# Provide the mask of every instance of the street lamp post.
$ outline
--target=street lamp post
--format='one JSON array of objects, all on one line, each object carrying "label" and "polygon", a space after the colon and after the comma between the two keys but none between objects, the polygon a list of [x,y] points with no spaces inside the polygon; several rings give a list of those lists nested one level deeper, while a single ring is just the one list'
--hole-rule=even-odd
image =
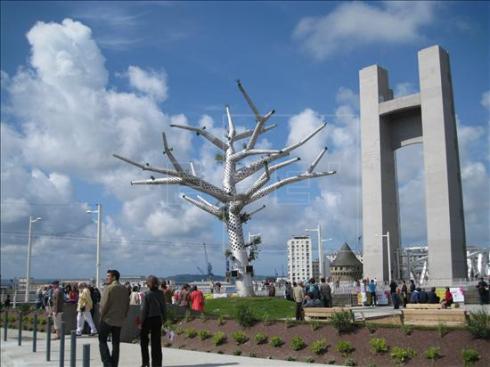
[{"label": "street lamp post", "polygon": [[30,278],[31,268],[31,264],[32,242],[32,224],[43,219],[40,217],[33,219],[31,215],[29,218],[28,237],[27,261],[26,280],[25,301],[27,304],[29,300],[29,298]]},{"label": "street lamp post", "polygon": [[320,222],[317,227],[318,228],[309,229],[305,229],[305,231],[308,231],[317,232],[318,236],[318,244],[319,264],[319,268],[320,278],[324,277],[324,269],[323,262],[324,258],[323,251],[323,245],[322,243],[332,239],[331,238],[327,239],[322,239],[321,236],[321,227]]},{"label": "street lamp post", "polygon": [[101,223],[102,209],[102,205],[100,204],[96,204],[96,210],[88,210],[85,212],[90,213],[97,213],[97,230],[96,251],[96,288],[99,288],[100,284],[100,258],[101,236]]},{"label": "street lamp post", "polygon": [[378,234],[375,236],[384,238],[385,236],[387,239],[387,243],[388,261],[388,271],[389,273],[388,282],[391,283],[392,274],[391,273],[391,266],[392,268],[391,261],[391,255],[390,236],[390,232],[388,231],[387,230],[386,234]]}]

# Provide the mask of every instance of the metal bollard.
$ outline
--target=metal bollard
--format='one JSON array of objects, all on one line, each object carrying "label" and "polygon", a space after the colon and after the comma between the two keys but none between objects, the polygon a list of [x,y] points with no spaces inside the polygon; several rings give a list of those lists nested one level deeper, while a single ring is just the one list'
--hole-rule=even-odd
[{"label": "metal bollard", "polygon": [[90,344],[84,344],[83,347],[83,367],[90,367]]},{"label": "metal bollard", "polygon": [[19,312],[18,327],[18,346],[21,346],[22,342],[22,326],[23,317],[21,312]]},{"label": "metal bollard", "polygon": [[33,345],[32,350],[33,352],[37,352],[37,331],[38,321],[38,317],[37,310],[34,314],[33,321]]},{"label": "metal bollard", "polygon": [[52,326],[51,322],[52,322],[51,316],[48,316],[47,321],[47,330],[46,349],[46,361],[50,361],[51,359],[51,332]]},{"label": "metal bollard", "polygon": [[8,311],[6,308],[4,316],[4,341],[7,341],[8,325]]},{"label": "metal bollard", "polygon": [[72,330],[71,333],[71,340],[70,359],[70,367],[75,367],[76,365],[76,340],[77,336],[76,334],[76,330]]},{"label": "metal bollard", "polygon": [[64,363],[65,347],[65,324],[62,320],[60,328],[60,342],[59,361],[59,365],[60,367],[64,367]]}]

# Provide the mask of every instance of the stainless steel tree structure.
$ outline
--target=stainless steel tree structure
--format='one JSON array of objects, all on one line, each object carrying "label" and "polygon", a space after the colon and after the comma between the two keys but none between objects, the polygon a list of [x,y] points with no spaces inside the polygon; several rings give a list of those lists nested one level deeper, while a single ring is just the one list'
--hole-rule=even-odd
[{"label": "stainless steel tree structure", "polygon": [[[156,168],[147,163],[141,164],[127,158],[114,154],[114,157],[147,171],[158,173],[168,177],[131,181],[135,185],[169,185],[176,184],[189,187],[212,197],[217,200],[219,204],[215,205],[198,195],[194,198],[182,194],[183,199],[223,221],[226,226],[229,239],[229,245],[232,255],[232,270],[236,270],[238,274],[236,283],[239,296],[248,296],[253,295],[252,273],[246,271],[251,260],[247,251],[249,244],[245,243],[242,225],[250,219],[252,215],[263,209],[265,205],[248,213],[244,211],[245,207],[265,196],[286,185],[307,179],[335,174],[335,171],[313,172],[328,148],[322,150],[304,173],[281,179],[268,185],[272,173],[300,159],[294,158],[271,165],[271,163],[287,156],[294,150],[306,143],[326,126],[326,122],[313,131],[305,138],[297,143],[278,150],[258,149],[255,146],[260,135],[276,127],[276,125],[265,126],[266,121],[274,114],[274,109],[262,116],[239,81],[238,87],[255,116],[256,122],[254,129],[237,133],[230,111],[229,106],[225,106],[228,126],[226,140],[216,137],[203,127],[199,128],[185,125],[171,124],[172,127],[188,130],[208,140],[223,152],[224,160],[224,176],[222,189],[198,177],[191,165],[191,172],[187,172],[177,161],[168,145],[165,133],[162,133],[164,150],[164,154],[168,157],[175,169]],[[253,184],[244,192],[237,192],[237,184],[261,170],[264,171]],[[256,160],[251,162],[240,168],[236,167],[239,162],[250,156],[261,156]],[[247,138],[248,142],[242,149],[237,151],[235,146],[238,141]]]}]

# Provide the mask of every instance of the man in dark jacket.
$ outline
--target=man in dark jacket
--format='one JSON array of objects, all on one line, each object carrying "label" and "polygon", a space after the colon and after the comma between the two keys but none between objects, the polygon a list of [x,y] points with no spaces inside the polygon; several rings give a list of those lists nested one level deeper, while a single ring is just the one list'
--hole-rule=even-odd
[{"label": "man in dark jacket", "polygon": [[434,287],[433,286],[428,294],[428,303],[431,304],[437,304],[440,302],[440,298],[437,296],[436,292],[436,288]]},{"label": "man in dark jacket", "polygon": [[[127,316],[129,308],[129,297],[126,288],[119,283],[120,273],[116,270],[108,270],[106,277],[106,285],[103,291],[100,307],[99,346],[101,357],[104,367],[117,367],[119,360],[119,350],[121,329]],[[107,344],[108,334],[112,334],[112,356],[110,353]]]},{"label": "man in dark jacket", "polygon": [[164,294],[158,287],[159,283],[158,278],[153,275],[147,276],[147,284],[149,291],[145,292],[141,305],[140,322],[139,326],[141,330],[140,337],[141,341],[142,367],[150,367],[150,362],[148,348],[148,344],[149,340],[148,336],[151,332],[151,367],[162,367],[161,327],[166,318],[166,308]]},{"label": "man in dark jacket", "polygon": [[332,301],[331,288],[329,284],[326,281],[324,277],[322,277],[321,280],[320,289],[319,287],[320,295],[323,305],[323,307],[331,307],[332,305]]}]

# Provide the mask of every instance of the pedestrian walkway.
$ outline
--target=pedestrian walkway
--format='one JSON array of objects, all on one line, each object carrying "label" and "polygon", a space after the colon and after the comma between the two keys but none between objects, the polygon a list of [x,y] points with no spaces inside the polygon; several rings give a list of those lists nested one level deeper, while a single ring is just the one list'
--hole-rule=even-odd
[{"label": "pedestrian walkway", "polygon": [[[190,351],[171,348],[163,348],[163,367],[224,367],[228,366],[239,367],[312,367],[309,363],[290,362],[282,360],[273,360]],[[7,342],[4,342],[2,337],[0,362],[1,367],[59,367],[59,341],[53,341],[51,347],[51,362],[46,362],[46,333],[38,333],[37,353],[32,353],[32,332],[24,332],[22,345],[18,346],[17,337],[18,331],[14,329],[9,329]],[[99,354],[97,337],[82,337],[77,339],[76,366],[82,366],[82,352],[83,344],[90,344],[90,367],[102,367]],[[121,343],[119,367],[137,367],[141,365],[140,348],[139,344]],[[70,366],[70,337],[67,336],[65,342],[65,366]]]}]

